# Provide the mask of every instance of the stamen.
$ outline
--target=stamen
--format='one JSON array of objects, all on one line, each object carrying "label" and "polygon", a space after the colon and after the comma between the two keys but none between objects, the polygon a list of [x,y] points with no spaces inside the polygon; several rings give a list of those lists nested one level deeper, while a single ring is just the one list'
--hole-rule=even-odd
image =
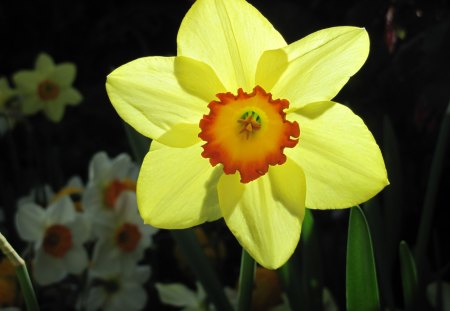
[{"label": "stamen", "polygon": [[242,115],[241,119],[237,120],[242,126],[240,133],[244,133],[246,135],[246,139],[249,139],[251,134],[261,128],[261,121],[259,116],[256,112],[250,111],[252,112],[247,112]]}]

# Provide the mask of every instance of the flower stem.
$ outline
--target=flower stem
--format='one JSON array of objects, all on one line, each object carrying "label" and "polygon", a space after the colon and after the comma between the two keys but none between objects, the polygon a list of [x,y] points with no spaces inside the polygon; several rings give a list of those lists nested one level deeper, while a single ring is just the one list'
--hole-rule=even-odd
[{"label": "flower stem", "polygon": [[256,265],[254,260],[243,248],[242,251],[241,263],[239,281],[238,306],[238,311],[246,311],[251,310],[252,295],[253,287]]},{"label": "flower stem", "polygon": [[12,247],[5,237],[0,232],[0,248],[4,255],[8,258],[15,268],[16,272],[22,292],[28,311],[38,311],[39,308],[35,293],[31,282],[25,262],[17,253]]},{"label": "flower stem", "polygon": [[420,279],[420,269],[421,269],[426,251],[430,233],[434,209],[438,188],[439,181],[442,173],[442,169],[450,130],[450,102],[445,113],[442,121],[433,158],[425,196],[424,205],[422,211],[420,224],[417,239],[415,253],[416,262]]}]

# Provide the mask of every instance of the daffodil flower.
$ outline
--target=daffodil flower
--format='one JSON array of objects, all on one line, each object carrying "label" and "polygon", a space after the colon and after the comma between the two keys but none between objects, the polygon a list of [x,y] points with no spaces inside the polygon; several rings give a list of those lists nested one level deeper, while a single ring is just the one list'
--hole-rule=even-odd
[{"label": "daffodil flower", "polygon": [[138,205],[144,221],[156,227],[173,229],[190,227],[223,217],[234,236],[258,263],[267,268],[279,268],[290,257],[299,241],[305,206],[314,209],[329,209],[346,208],[370,199],[388,184],[386,169],[378,146],[364,122],[348,108],[331,100],[364,63],[369,53],[369,38],[365,29],[353,27],[337,27],[321,30],[289,45],[267,20],[253,6],[242,0],[197,0],[185,16],[178,32],[176,57],[143,57],[119,67],[108,76],[106,86],[109,97],[118,114],[140,133],[153,139],[150,150],[143,161],[137,184]]},{"label": "daffodil flower", "polygon": [[92,158],[89,164],[89,179],[83,197],[83,205],[88,212],[94,215],[110,211],[114,208],[117,199],[123,191],[135,191],[138,169],[135,163],[133,163],[129,155],[124,153],[118,155],[114,158],[110,159],[106,153],[102,151],[95,154]]},{"label": "daffodil flower", "polygon": [[49,119],[54,122],[59,122],[63,118],[65,105],[76,105],[81,102],[82,96],[79,91],[72,86],[74,80],[76,75],[76,66],[72,63],[64,63],[56,65],[51,57],[45,53],[38,54],[35,64],[35,70],[21,70],[13,75],[13,79],[19,92],[23,97],[22,107],[21,108],[24,114],[33,114],[42,110]]},{"label": "daffodil flower", "polygon": [[142,266],[129,262],[125,265],[117,266],[111,269],[104,269],[98,270],[94,267],[89,270],[89,276],[91,280],[91,284],[86,303],[85,310],[90,311],[101,310],[110,311],[125,310],[134,311],[143,310],[147,302],[148,297],[143,285],[147,282],[151,275],[151,266]]},{"label": "daffodil flower", "polygon": [[135,193],[131,191],[123,191],[117,200],[114,208],[111,213],[106,213],[93,215],[93,234],[98,239],[94,247],[92,265],[97,270],[114,270],[117,266],[136,263],[143,258],[145,250],[152,246],[152,238],[159,230],[155,228],[144,224],[138,213]]},{"label": "daffodil flower", "polygon": [[48,285],[62,280],[69,274],[80,274],[87,266],[88,262],[88,258],[86,250],[83,245],[87,239],[88,235],[85,229],[84,219],[77,214],[72,202],[68,196],[64,196],[57,201],[51,204],[45,209],[34,203],[25,203],[19,206],[16,216],[15,222],[19,236],[26,241],[33,242],[35,254],[33,269],[33,274],[37,283],[41,285]]}]

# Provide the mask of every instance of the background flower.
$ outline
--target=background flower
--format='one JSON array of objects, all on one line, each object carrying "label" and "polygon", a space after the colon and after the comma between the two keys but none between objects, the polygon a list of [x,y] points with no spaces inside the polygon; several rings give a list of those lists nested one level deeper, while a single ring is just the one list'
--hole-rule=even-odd
[{"label": "background flower", "polygon": [[34,248],[33,273],[36,282],[42,285],[48,285],[52,283],[60,281],[70,273],[79,274],[85,269],[88,263],[88,258],[86,250],[83,245],[87,238],[86,226],[83,223],[83,218],[78,216],[70,199],[66,196],[51,204],[45,209],[34,203],[26,203],[19,206],[16,217],[16,225],[19,236],[23,239],[33,243]]},{"label": "background flower", "polygon": [[121,266],[117,266],[113,269],[109,270],[97,270],[94,268],[90,270],[91,285],[86,304],[86,310],[91,311],[97,310],[112,311],[130,310],[131,311],[142,310],[147,302],[147,294],[142,285],[149,279],[151,271],[150,266],[138,266],[133,263],[128,263]]},{"label": "background flower", "polygon": [[135,163],[133,163],[129,155],[124,153],[120,154],[112,159],[104,152],[97,152],[92,158],[89,164],[89,174],[86,189],[83,195],[83,205],[88,213],[97,214],[102,214],[111,211],[114,207],[117,199],[123,191],[135,191],[138,169]]},{"label": "background flower", "polygon": [[144,223],[138,212],[135,193],[130,191],[124,191],[119,196],[111,213],[97,214],[93,219],[93,234],[98,239],[95,245],[93,255],[93,267],[98,271],[118,270],[117,266],[123,265],[130,266],[136,263],[143,258],[144,251],[152,245],[152,237],[159,230]]},{"label": "background flower", "polygon": [[76,74],[76,66],[72,63],[64,63],[55,65],[52,58],[46,53],[42,53],[37,56],[34,70],[22,70],[14,74],[13,79],[16,86],[23,99],[21,108],[24,114],[33,114],[42,110],[49,119],[54,122],[59,122],[63,118],[65,105],[78,105],[82,100],[82,96],[80,92],[72,87]]}]

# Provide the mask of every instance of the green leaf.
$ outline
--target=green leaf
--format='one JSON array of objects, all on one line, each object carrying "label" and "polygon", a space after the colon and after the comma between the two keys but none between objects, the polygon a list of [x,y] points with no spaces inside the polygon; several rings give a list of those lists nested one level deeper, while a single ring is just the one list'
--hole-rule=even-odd
[{"label": "green leaf", "polygon": [[370,233],[367,221],[360,207],[358,206],[352,208],[350,215],[348,235],[347,248],[346,277],[346,302],[348,311],[371,311],[380,310],[378,286],[375,263]]},{"label": "green leaf", "polygon": [[417,301],[418,289],[418,281],[416,268],[414,259],[406,242],[401,240],[399,247],[399,255],[400,259],[401,273],[404,302],[405,306],[405,310],[413,310],[416,305]]},{"label": "green leaf", "polygon": [[395,310],[394,295],[392,285],[392,279],[391,270],[388,266],[387,262],[393,260],[386,255],[386,239],[387,235],[385,229],[384,222],[382,218],[382,207],[379,201],[379,196],[377,196],[364,203],[363,208],[363,212],[364,212],[368,222],[371,234],[373,245],[373,250],[375,257],[380,293],[380,300],[384,302],[389,309]]}]

